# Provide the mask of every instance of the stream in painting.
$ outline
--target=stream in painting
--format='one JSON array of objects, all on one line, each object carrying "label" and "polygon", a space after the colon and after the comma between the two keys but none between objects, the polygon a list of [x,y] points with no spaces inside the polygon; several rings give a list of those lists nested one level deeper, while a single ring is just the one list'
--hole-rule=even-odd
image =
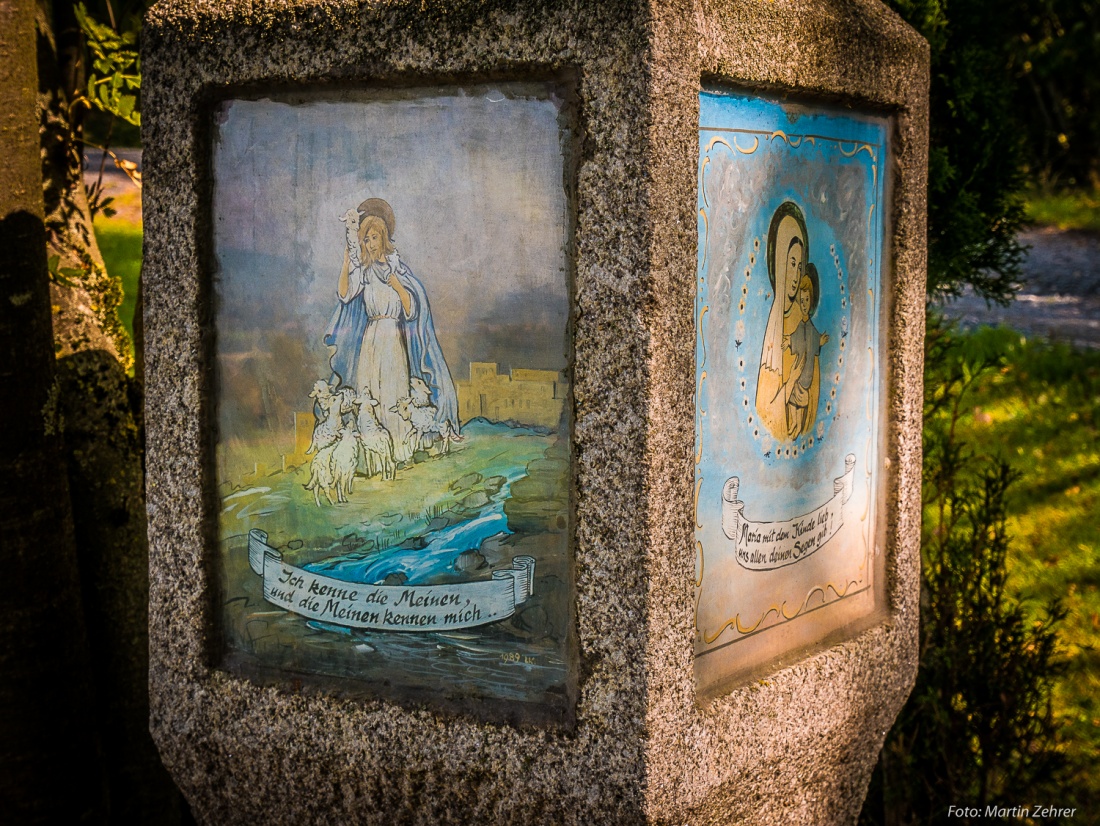
[{"label": "stream in painting", "polygon": [[[347,503],[317,505],[306,488],[309,466],[280,471],[223,493],[220,525],[222,611],[228,660],[240,665],[357,680],[419,695],[427,691],[457,699],[487,697],[559,705],[564,701],[571,594],[568,537],[568,446],[545,430],[475,420],[463,428],[464,439],[444,455],[419,455],[419,462],[398,470],[396,480],[358,478]],[[536,559],[532,596],[508,619],[459,631],[429,632],[354,629],[308,619],[264,601],[261,578],[252,573],[247,560],[247,532],[255,528],[266,532],[286,563],[347,582],[387,585],[434,585],[488,579],[494,570],[508,570],[514,556],[529,555]]]}]

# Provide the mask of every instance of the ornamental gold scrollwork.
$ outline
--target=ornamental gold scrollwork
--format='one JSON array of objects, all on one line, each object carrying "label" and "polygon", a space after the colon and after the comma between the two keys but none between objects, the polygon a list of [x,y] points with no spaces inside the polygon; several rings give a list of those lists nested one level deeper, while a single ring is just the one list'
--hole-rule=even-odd
[{"label": "ornamental gold scrollwork", "polygon": [[859,585],[859,581],[851,580],[841,589],[831,582],[821,586],[815,586],[809,591],[799,607],[793,614],[787,614],[785,601],[780,605],[774,604],[765,609],[755,622],[750,625],[743,625],[740,613],[725,621],[713,635],[703,634],[704,643],[710,644],[719,638],[728,628],[733,627],[742,635],[750,634],[757,630],[769,616],[774,613],[782,621],[790,621],[803,613],[814,594],[821,593],[823,605],[828,592],[832,591],[837,600],[844,598],[854,586]]},{"label": "ornamental gold scrollwork", "polygon": [[864,151],[870,156],[872,163],[876,161],[874,150],[870,144],[863,143],[861,144],[853,144],[855,148],[850,152],[845,150],[843,141],[837,141],[839,151],[846,157],[853,157]]}]

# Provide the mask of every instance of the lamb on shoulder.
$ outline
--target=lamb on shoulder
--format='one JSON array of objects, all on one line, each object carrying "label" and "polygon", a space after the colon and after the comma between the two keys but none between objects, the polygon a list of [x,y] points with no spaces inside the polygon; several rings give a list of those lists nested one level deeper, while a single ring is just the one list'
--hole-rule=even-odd
[{"label": "lamb on shoulder", "polygon": [[345,226],[346,232],[346,241],[350,267],[361,267],[360,248],[358,239],[359,219],[359,215],[357,209],[351,208],[346,211],[340,220]]}]

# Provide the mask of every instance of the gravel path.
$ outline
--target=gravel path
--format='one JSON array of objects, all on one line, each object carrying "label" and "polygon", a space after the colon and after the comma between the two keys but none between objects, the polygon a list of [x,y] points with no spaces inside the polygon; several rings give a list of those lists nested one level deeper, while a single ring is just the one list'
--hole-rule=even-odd
[{"label": "gravel path", "polygon": [[1007,307],[987,306],[984,300],[968,294],[942,306],[945,316],[958,321],[965,329],[983,325],[1004,325],[1018,330],[1025,335],[1070,343],[1079,347],[1100,349],[1100,235],[1045,227],[1026,230],[1019,239],[1031,249],[1023,265],[1023,286],[1015,301]]}]

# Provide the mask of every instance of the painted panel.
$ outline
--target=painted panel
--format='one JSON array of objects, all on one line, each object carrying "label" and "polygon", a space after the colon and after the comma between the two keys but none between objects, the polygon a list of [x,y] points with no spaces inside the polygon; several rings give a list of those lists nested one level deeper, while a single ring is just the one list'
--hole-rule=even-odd
[{"label": "painted panel", "polygon": [[431,701],[522,703],[553,719],[568,713],[573,657],[570,486],[569,296],[566,105],[550,86],[499,86],[288,96],[228,101],[217,110],[213,150],[217,428],[216,450],[219,616],[226,668],[259,679],[295,687],[301,680],[344,692]]},{"label": "painted panel", "polygon": [[877,574],[883,476],[882,423],[884,355],[881,336],[884,181],[887,120],[720,90],[700,94],[696,343],[696,497],[695,666],[697,686],[705,693],[813,645],[873,615],[881,604],[882,585]]}]

